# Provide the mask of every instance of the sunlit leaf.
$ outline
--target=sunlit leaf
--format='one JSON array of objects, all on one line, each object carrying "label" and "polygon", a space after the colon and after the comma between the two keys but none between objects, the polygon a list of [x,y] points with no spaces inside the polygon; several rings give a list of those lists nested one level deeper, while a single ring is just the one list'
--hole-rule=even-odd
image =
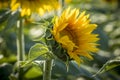
[{"label": "sunlit leaf", "polygon": [[[49,52],[50,54],[50,52],[46,45],[41,43],[37,43],[31,47],[29,51],[28,58],[26,61],[23,61],[20,63],[22,68],[23,67],[29,66],[36,63],[38,64],[39,61],[39,64],[46,58],[50,56]],[[38,58],[39,58],[39,59],[38,60]],[[33,60],[34,60],[34,61],[33,62]]]},{"label": "sunlit leaf", "polygon": [[30,31],[30,36],[32,40],[36,41],[40,41],[42,37],[43,38],[45,35],[46,29],[44,25],[43,27],[42,23],[40,27],[40,25],[33,26],[33,27]]},{"label": "sunlit leaf", "polygon": [[15,62],[16,60],[16,56],[15,55],[11,55],[11,56],[1,58],[0,60],[0,64],[5,63]]},{"label": "sunlit leaf", "polygon": [[42,75],[42,71],[39,67],[35,66],[31,68],[30,68],[25,75],[25,77],[29,79],[41,76]]},{"label": "sunlit leaf", "polygon": [[41,43],[37,43],[33,46],[32,46],[29,52],[28,59],[29,60],[31,61],[38,58],[39,57],[44,55],[49,52],[49,51],[46,45]]},{"label": "sunlit leaf", "polygon": [[36,60],[32,61],[22,61],[20,62],[20,66],[23,67],[36,66],[40,66],[40,67],[44,64],[44,60]]}]

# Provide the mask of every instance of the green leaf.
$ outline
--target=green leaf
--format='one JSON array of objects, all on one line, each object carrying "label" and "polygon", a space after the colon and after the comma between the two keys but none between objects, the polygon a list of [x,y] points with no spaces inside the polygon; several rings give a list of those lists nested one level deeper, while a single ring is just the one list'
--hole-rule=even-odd
[{"label": "green leaf", "polygon": [[[45,59],[53,56],[49,50],[47,46],[47,45],[41,43],[37,43],[31,47],[29,51],[28,57],[29,58],[25,61],[20,62],[22,68],[23,67],[24,67],[32,65],[35,63],[40,62],[38,63],[43,63],[41,62]],[[33,60],[34,60],[34,61],[33,62]]]},{"label": "green leaf", "polygon": [[17,61],[16,60],[16,56],[14,55],[9,55],[11,56],[1,58],[0,60],[0,64],[5,63],[9,63]]},{"label": "green leaf", "polygon": [[41,76],[43,75],[41,74],[43,74],[41,69],[39,67],[35,66],[31,68],[30,68],[26,74],[25,73],[25,77],[29,79],[34,78]]},{"label": "green leaf", "polygon": [[13,26],[17,21],[19,17],[19,12],[16,11],[15,13],[11,14],[9,18],[8,19],[7,24],[5,30],[7,30],[12,27],[13,27]]},{"label": "green leaf", "polygon": [[7,19],[10,14],[10,10],[0,10],[0,23],[4,22],[6,19],[7,21]]},{"label": "green leaf", "polygon": [[95,75],[103,73],[114,68],[118,66],[120,66],[120,57],[112,60],[110,60],[103,65],[103,66]]},{"label": "green leaf", "polygon": [[33,66],[37,66],[42,67],[44,63],[44,61],[42,60],[33,60],[35,61],[30,62],[32,61],[21,61],[20,64],[21,67],[26,67]]},{"label": "green leaf", "polygon": [[37,59],[39,57],[44,55],[49,52],[49,51],[46,45],[41,43],[37,43],[33,46],[32,46],[29,52],[28,59],[29,60],[31,61]]}]

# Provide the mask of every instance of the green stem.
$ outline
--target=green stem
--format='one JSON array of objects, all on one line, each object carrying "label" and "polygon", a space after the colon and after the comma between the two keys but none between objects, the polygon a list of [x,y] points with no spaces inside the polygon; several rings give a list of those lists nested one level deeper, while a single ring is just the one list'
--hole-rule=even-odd
[{"label": "green stem", "polygon": [[64,0],[61,0],[61,3],[63,9],[65,6],[65,4]]},{"label": "green stem", "polygon": [[53,61],[52,59],[49,59],[45,61],[44,66],[44,71],[43,69],[44,73],[43,76],[43,80],[51,80],[51,73],[52,69]]},{"label": "green stem", "polygon": [[18,76],[18,80],[22,80],[23,76],[23,68],[20,68],[20,61],[23,61],[25,59],[25,55],[24,52],[25,54],[24,45],[24,39],[23,28],[23,24],[22,19],[21,19],[17,21],[17,57],[18,67],[18,71],[19,75]]},{"label": "green stem", "polygon": [[120,0],[118,0],[118,4],[117,2],[118,6],[118,11],[120,8]]}]

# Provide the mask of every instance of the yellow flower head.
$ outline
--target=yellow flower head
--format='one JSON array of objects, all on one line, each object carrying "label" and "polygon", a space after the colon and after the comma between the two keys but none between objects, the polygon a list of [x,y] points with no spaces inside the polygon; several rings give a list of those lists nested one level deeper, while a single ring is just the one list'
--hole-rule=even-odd
[{"label": "yellow flower head", "polygon": [[94,43],[100,39],[96,37],[98,36],[97,34],[93,34],[92,32],[95,28],[96,30],[97,25],[95,24],[90,24],[89,15],[85,15],[85,12],[82,12],[80,15],[79,9],[74,9],[72,10],[69,8],[65,10],[59,18],[57,16],[54,23],[54,27],[53,28],[52,33],[56,41],[61,44],[63,48],[67,50],[67,52],[71,59],[74,59],[79,65],[82,61],[81,56],[88,57],[86,58],[92,59],[92,55],[91,57],[90,52],[94,52],[98,51],[98,48],[95,47],[99,44]]},{"label": "yellow flower head", "polygon": [[0,0],[0,9],[4,8],[8,8],[9,6],[9,1],[11,0]]},{"label": "yellow flower head", "polygon": [[69,3],[73,0],[65,0],[65,3]]},{"label": "yellow flower head", "polygon": [[29,16],[31,13],[35,12],[41,14],[39,15],[43,15],[46,11],[50,11],[54,9],[58,9],[59,8],[59,4],[57,0],[11,0],[11,10],[14,11],[18,9],[19,7],[21,10],[21,16],[25,16],[25,15]]}]

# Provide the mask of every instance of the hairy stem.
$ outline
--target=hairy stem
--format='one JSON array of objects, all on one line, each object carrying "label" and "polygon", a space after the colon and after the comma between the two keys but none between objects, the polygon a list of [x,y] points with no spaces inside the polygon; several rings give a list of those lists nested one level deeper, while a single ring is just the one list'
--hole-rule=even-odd
[{"label": "hairy stem", "polygon": [[21,19],[17,21],[17,55],[18,69],[18,74],[19,72],[18,77],[19,80],[24,80],[22,79],[23,77],[23,68],[20,68],[20,61],[24,61],[25,57],[24,43],[24,39],[23,28],[23,24],[22,19]]},{"label": "hairy stem", "polygon": [[44,65],[44,69],[43,72],[44,70],[43,80],[51,80],[51,73],[52,69],[53,61],[52,59],[49,59],[45,61]]}]

